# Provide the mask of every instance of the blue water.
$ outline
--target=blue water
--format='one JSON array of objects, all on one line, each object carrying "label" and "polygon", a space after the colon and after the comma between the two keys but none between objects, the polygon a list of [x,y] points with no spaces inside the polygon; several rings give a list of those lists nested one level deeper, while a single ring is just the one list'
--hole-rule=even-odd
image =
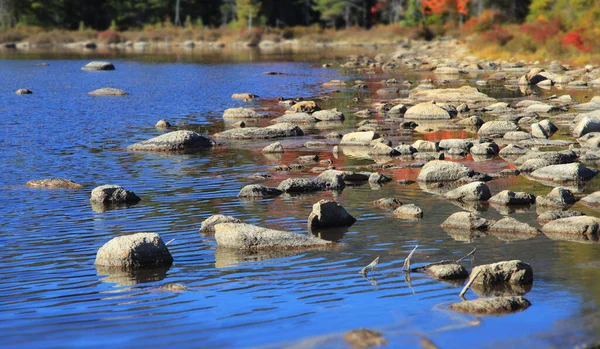
[{"label": "blue water", "polygon": [[[423,191],[417,185],[403,186],[394,182],[381,188],[350,187],[337,196],[329,192],[248,202],[235,197],[243,185],[255,182],[247,177],[254,172],[269,172],[273,177],[263,184],[273,186],[288,175],[272,171],[273,164],[293,162],[296,156],[314,153],[300,145],[331,130],[316,130],[301,138],[281,141],[288,150],[282,160],[267,159],[259,150],[269,142],[243,143],[227,142],[211,151],[181,155],[127,152],[125,146],[161,134],[153,125],[160,119],[209,135],[223,129],[222,112],[229,107],[249,106],[278,117],[284,109],[276,104],[276,97],[311,97],[323,94],[320,84],[331,79],[350,79],[337,70],[321,68],[320,63],[279,62],[221,63],[158,63],[113,59],[117,70],[110,72],[87,72],[79,70],[88,60],[50,60],[45,68],[30,60],[0,61],[0,113],[3,123],[0,133],[0,186],[4,203],[0,206],[0,326],[3,348],[133,347],[226,348],[253,347],[346,348],[343,333],[362,326],[378,330],[388,339],[390,348],[418,346],[422,335],[443,348],[488,347],[569,347],[599,339],[600,269],[586,263],[600,261],[599,245],[552,241],[542,235],[530,240],[506,242],[489,235],[469,242],[456,240],[438,227],[442,220],[462,208]],[[457,301],[462,285],[439,282],[424,274],[413,274],[409,284],[400,271],[405,256],[418,244],[413,264],[460,257],[477,247],[477,253],[467,266],[518,258],[532,265],[536,281],[526,297],[534,305],[522,313],[498,317],[476,317],[452,313],[446,306]],[[198,233],[201,221],[214,213],[229,214],[256,225],[303,232],[313,202],[333,197],[358,219],[333,250],[245,254],[216,247],[215,238]],[[93,262],[97,249],[114,236],[145,231],[160,233],[175,258],[172,268],[139,274],[98,271]],[[143,200],[135,206],[102,212],[92,210],[88,194],[97,185],[116,183],[136,192]],[[426,217],[417,221],[401,220],[372,205],[372,200],[391,196],[423,207]],[[342,109],[349,117],[340,130],[351,129],[358,121],[351,112],[369,106],[376,97],[367,95],[359,106],[352,103],[353,92],[341,92],[323,104]],[[24,187],[27,180],[62,176],[83,184],[83,190],[43,190]],[[550,189],[523,179],[491,181],[492,192],[510,187],[545,193]],[[130,94],[123,97],[90,97],[87,92],[106,86],[121,88]],[[341,154],[335,165],[351,169],[374,162]],[[381,261],[375,274],[365,279],[357,272],[378,255]],[[539,228],[534,207],[512,215]],[[230,99],[231,93],[250,92],[262,97],[251,102]],[[484,169],[501,169],[507,165],[500,159],[476,165]],[[173,292],[159,288],[172,282],[187,286],[187,291]],[[501,219],[501,214],[490,208],[481,213],[490,219]],[[15,95],[17,88],[31,88],[33,95]],[[381,74],[367,77],[371,83],[391,76]],[[317,150],[321,156],[331,157],[329,148]],[[267,71],[283,72],[280,76],[262,75]],[[296,175],[314,176],[308,169]],[[471,290],[466,298],[478,297]]]}]

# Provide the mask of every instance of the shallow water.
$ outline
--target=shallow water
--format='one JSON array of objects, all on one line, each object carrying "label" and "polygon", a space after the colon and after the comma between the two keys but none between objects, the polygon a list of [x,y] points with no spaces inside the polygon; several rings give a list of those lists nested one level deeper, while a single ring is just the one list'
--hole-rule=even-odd
[{"label": "shallow water", "polygon": [[[530,240],[504,241],[492,236],[451,236],[438,225],[461,207],[422,190],[418,184],[347,187],[341,194],[329,192],[244,202],[235,196],[253,172],[268,172],[273,176],[263,183],[272,187],[288,176],[315,176],[310,171],[283,173],[273,172],[273,165],[294,163],[297,156],[318,153],[321,158],[331,158],[337,167],[353,169],[374,163],[362,153],[343,152],[336,160],[328,147],[316,150],[299,147],[305,142],[332,130],[315,129],[307,136],[281,141],[288,150],[282,158],[267,158],[259,150],[269,142],[225,142],[215,149],[194,154],[167,155],[124,151],[127,145],[161,134],[153,125],[162,118],[180,127],[210,134],[223,130],[222,111],[228,107],[251,106],[278,117],[284,110],[275,103],[275,97],[319,96],[325,91],[320,84],[331,79],[351,80],[366,77],[321,67],[322,56],[313,63],[287,62],[289,57],[254,58],[242,63],[218,63],[200,58],[186,64],[176,57],[141,62],[136,57],[111,59],[118,70],[111,72],[84,72],[79,69],[93,58],[61,60],[59,56],[44,56],[49,67],[37,67],[38,60],[0,60],[0,112],[4,121],[0,134],[1,185],[4,203],[0,208],[0,259],[3,284],[0,294],[0,329],[3,333],[2,347],[39,348],[86,347],[132,347],[232,348],[243,347],[345,348],[342,333],[362,326],[383,332],[391,347],[418,347],[422,335],[443,348],[486,347],[570,347],[599,340],[600,245],[553,241],[542,234]],[[467,266],[518,258],[532,265],[536,281],[526,296],[533,305],[524,312],[500,317],[476,317],[451,313],[446,305],[457,301],[462,285],[436,281],[423,274],[412,274],[409,283],[400,271],[405,256],[418,244],[413,264],[458,258],[477,247],[477,252]],[[331,250],[245,254],[216,247],[215,238],[198,233],[201,221],[215,213],[233,215],[251,224],[304,233],[312,204],[323,198],[334,198],[359,220],[351,229],[326,236],[341,243]],[[173,267],[133,274],[108,272],[94,266],[95,251],[112,237],[142,231],[159,233],[165,241],[176,239],[168,246],[175,260]],[[97,184],[118,183],[144,199],[135,206],[102,212],[89,205],[89,193]],[[321,107],[337,107],[345,112],[348,120],[332,129],[348,130],[361,120],[352,114],[377,99],[374,94],[346,91],[331,94]],[[392,197],[421,206],[426,213],[422,220],[401,220],[371,204],[380,197]],[[29,180],[56,176],[69,178],[84,185],[83,190],[38,190],[23,186]],[[488,184],[494,193],[507,188],[545,194],[551,188],[521,177],[495,180]],[[497,173],[509,165],[501,159],[478,162],[469,157],[460,161],[477,170]],[[467,131],[418,135],[390,135],[394,142],[419,138],[472,137]],[[106,86],[122,88],[131,94],[123,97],[90,97],[87,92]],[[423,77],[400,71],[366,76],[369,83],[393,76],[400,80]],[[540,228],[534,206],[510,215]],[[397,179],[417,177],[418,169],[382,170]],[[364,278],[357,272],[379,255],[381,261],[375,273]],[[263,97],[251,103],[230,99],[231,93],[250,92]],[[479,207],[486,218],[499,219],[503,215],[492,206]],[[159,288],[172,282],[187,286],[188,291],[170,292]],[[518,97],[515,93],[494,86],[487,91],[501,97]],[[587,89],[573,94],[580,102],[595,94]],[[19,88],[30,88],[35,94],[20,97],[13,92]],[[587,193],[598,189],[598,179],[584,188]],[[577,204],[573,208],[597,216],[594,211]],[[286,73],[278,76],[263,75],[267,70]],[[466,298],[478,297],[471,290]],[[351,101],[357,95],[363,102]]]}]

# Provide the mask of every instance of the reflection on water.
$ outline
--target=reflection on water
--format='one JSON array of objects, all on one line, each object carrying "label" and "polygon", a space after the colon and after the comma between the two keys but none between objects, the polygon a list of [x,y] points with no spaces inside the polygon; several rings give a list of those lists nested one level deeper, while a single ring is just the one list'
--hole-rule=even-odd
[{"label": "reflection on water", "polygon": [[[423,335],[446,348],[519,345],[546,346],[557,338],[553,333],[571,333],[561,347],[597,340],[600,324],[585,320],[597,313],[600,300],[599,244],[581,244],[542,235],[526,240],[499,238],[478,232],[441,230],[440,225],[454,211],[477,210],[487,219],[497,220],[508,214],[539,229],[535,208],[490,209],[482,202],[466,205],[439,197],[453,186],[436,188],[413,183],[419,171],[416,160],[369,156],[367,147],[342,147],[336,157],[330,151],[334,141],[319,149],[302,147],[307,141],[322,140],[330,130],[345,132],[361,121],[355,113],[383,99],[375,94],[382,79],[396,78],[399,82],[434,77],[401,70],[358,77],[351,72],[322,68],[320,63],[305,63],[306,59],[337,60],[348,52],[318,52],[287,55],[245,51],[228,56],[213,52],[131,55],[92,53],[47,54],[35,53],[0,62],[0,110],[5,117],[0,139],[2,201],[0,239],[3,285],[0,300],[0,328],[4,332],[3,346],[30,348],[73,346],[216,347],[346,347],[341,335],[349,330],[366,326],[382,332],[392,347],[416,347]],[[231,107],[250,107],[276,118],[286,110],[276,102],[277,96],[310,98],[323,93],[322,82],[340,78],[350,85],[359,77],[369,86],[356,103],[357,92],[347,88],[319,102],[322,108],[338,108],[347,116],[343,124],[317,124],[306,136],[281,140],[286,153],[269,159],[260,150],[271,142],[225,142],[210,151],[188,154],[163,154],[125,151],[127,145],[162,134],[153,125],[162,118],[179,128],[210,134],[224,130],[223,111]],[[400,273],[404,259],[417,243],[413,266],[460,257],[477,247],[476,265],[518,258],[533,265],[536,286],[530,290],[511,289],[510,293],[526,293],[534,306],[516,315],[480,319],[453,313],[446,306],[457,301],[462,285],[435,281],[429,275]],[[201,222],[212,214],[232,215],[248,223],[306,234],[306,220],[315,201],[336,199],[358,222],[348,229],[316,232],[323,238],[338,242],[336,249],[247,253],[218,248],[212,236],[198,233]],[[341,192],[326,191],[249,201],[236,197],[242,186],[256,182],[272,188],[287,177],[316,177],[310,167],[286,172],[274,171],[273,166],[294,164],[298,156],[315,154],[337,168],[361,171],[377,162],[377,170],[395,180],[382,186],[349,185]],[[175,260],[171,268],[131,273],[97,269],[93,264],[97,249],[114,236],[141,231],[160,233],[164,241],[176,240],[168,247]],[[89,194],[95,186],[114,182],[141,196],[140,204],[99,211],[89,204]],[[441,130],[424,134],[399,131],[400,123],[372,115],[391,131],[385,136],[394,143],[477,136],[469,130]],[[406,204],[416,204],[424,210],[422,220],[401,220],[371,204],[382,197],[393,197]],[[507,189],[545,195],[550,187],[520,176],[488,181],[492,194]],[[64,176],[84,185],[83,191],[35,190],[23,186],[28,180]],[[480,172],[495,173],[512,167],[498,157],[489,159],[468,156],[458,161]],[[111,59],[118,69],[113,72],[83,72],[79,69],[91,59]],[[106,85],[128,91],[130,95],[117,98],[93,98],[86,93]],[[481,90],[498,98],[518,98],[521,93],[491,84]],[[379,255],[379,266],[365,279],[357,272]],[[249,102],[229,98],[236,92],[251,92],[263,97]],[[166,284],[178,284],[194,292],[154,292]],[[586,194],[600,188],[600,176],[581,188]],[[509,292],[474,288],[468,296]],[[598,212],[578,203],[572,209],[594,215]],[[16,96],[14,90],[25,87],[34,91],[32,95]],[[573,92],[574,98],[583,101],[589,92]],[[38,59],[48,60],[49,66],[37,68]],[[264,75],[265,70],[281,72],[286,75]],[[560,327],[572,323],[585,323],[579,327]],[[268,118],[256,124],[269,125]]]}]

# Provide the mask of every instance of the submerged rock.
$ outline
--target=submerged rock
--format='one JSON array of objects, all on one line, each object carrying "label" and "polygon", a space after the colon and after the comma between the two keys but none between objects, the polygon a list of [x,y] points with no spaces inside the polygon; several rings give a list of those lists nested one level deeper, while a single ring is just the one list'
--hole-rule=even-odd
[{"label": "submerged rock", "polygon": [[334,201],[325,200],[321,200],[314,204],[311,213],[308,218],[308,226],[309,230],[324,228],[347,227],[353,225],[357,220],[349,214],[343,207]]},{"label": "submerged rock", "polygon": [[68,179],[62,178],[50,178],[48,179],[32,180],[27,182],[25,185],[32,188],[44,188],[55,189],[59,188],[72,189],[78,189],[83,187],[82,185],[74,182]]},{"label": "submerged rock", "polygon": [[167,121],[163,119],[160,119],[155,125],[156,128],[162,129],[166,129],[171,127],[171,124]]},{"label": "submerged rock", "polygon": [[88,94],[92,96],[120,96],[129,95],[126,91],[110,87],[105,87],[89,92]]},{"label": "submerged rock", "polygon": [[359,328],[361,329],[353,330],[348,332],[344,335],[344,339],[352,348],[357,349],[363,349],[385,345],[388,343],[381,333],[369,329]]},{"label": "submerged rock", "polygon": [[122,204],[131,204],[139,202],[141,200],[134,192],[127,190],[120,186],[116,185],[104,185],[96,187],[92,190],[91,195],[90,201],[95,204],[109,205]]},{"label": "submerged rock", "polygon": [[113,267],[121,269],[131,269],[148,267],[171,266],[173,259],[167,247],[159,235],[154,233],[137,233],[113,238],[105,244],[99,249],[94,263],[99,266]]},{"label": "submerged rock", "polygon": [[266,198],[275,197],[281,195],[282,191],[278,189],[266,187],[262,185],[256,184],[250,184],[252,185],[247,185],[242,188],[238,194],[238,197],[245,198]]},{"label": "submerged rock", "polygon": [[228,139],[238,139],[242,140],[249,139],[266,139],[301,136],[305,134],[302,129],[296,125],[285,123],[281,123],[265,127],[250,127],[231,129],[213,135],[217,138]]},{"label": "submerged rock", "polygon": [[232,216],[228,216],[219,214],[213,215],[209,217],[201,223],[200,232],[209,233],[214,233],[215,229],[214,228],[216,224],[225,223],[242,223],[241,220]]},{"label": "submerged rock", "polygon": [[500,297],[484,298],[456,303],[450,305],[450,308],[458,312],[475,315],[498,315],[514,313],[527,309],[531,304],[528,300],[521,296],[514,297]]},{"label": "submerged rock", "polygon": [[115,70],[115,68],[113,64],[109,62],[106,62],[94,61],[87,64],[83,67],[81,68],[82,70],[91,71],[104,71]]},{"label": "submerged rock", "polygon": [[282,231],[264,228],[244,223],[220,223],[215,226],[215,237],[218,246],[223,247],[252,251],[257,250],[284,250],[301,249],[334,246],[332,242],[320,239],[311,235],[305,235]]},{"label": "submerged rock", "polygon": [[542,232],[551,239],[560,240],[586,242],[597,242],[599,239],[600,219],[595,217],[585,216],[577,216],[573,217],[556,219],[545,224],[542,228]]},{"label": "submerged rock", "polygon": [[177,152],[178,151],[190,151],[214,147],[215,142],[208,138],[188,130],[177,130],[140,142],[134,144],[127,147],[128,150],[137,151]]}]

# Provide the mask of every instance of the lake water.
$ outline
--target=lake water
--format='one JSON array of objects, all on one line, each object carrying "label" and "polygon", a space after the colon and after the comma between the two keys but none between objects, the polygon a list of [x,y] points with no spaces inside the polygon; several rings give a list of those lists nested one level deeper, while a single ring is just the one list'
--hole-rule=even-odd
[{"label": "lake water", "polygon": [[[395,182],[379,187],[362,186],[348,187],[341,193],[326,192],[245,202],[235,197],[243,185],[260,182],[247,178],[256,171],[272,175],[260,184],[274,186],[289,176],[315,176],[308,170],[291,173],[274,172],[274,165],[295,163],[298,155],[318,154],[340,168],[353,170],[374,162],[360,154],[342,153],[334,159],[330,146],[320,149],[302,148],[304,142],[320,137],[333,129],[313,129],[304,137],[281,140],[287,152],[281,158],[265,156],[259,151],[270,142],[224,142],[216,149],[195,154],[173,155],[125,151],[127,145],[162,134],[153,126],[159,119],[209,135],[224,129],[222,110],[246,105],[278,117],[284,110],[276,101],[277,96],[307,98],[323,95],[322,83],[331,79],[365,79],[375,91],[383,78],[412,79],[420,77],[401,71],[364,76],[321,67],[322,61],[332,61],[336,56],[261,56],[248,50],[242,59],[216,59],[199,56],[108,56],[118,69],[111,72],[86,72],[79,69],[95,57],[91,54],[81,57],[58,55],[0,55],[0,113],[4,122],[0,131],[0,185],[4,202],[0,207],[0,324],[2,348],[138,347],[217,348],[346,348],[343,333],[363,326],[384,333],[390,348],[417,347],[424,336],[442,348],[571,347],[600,340],[600,245],[553,241],[542,234],[530,240],[504,241],[490,235],[470,239],[445,233],[438,225],[461,207],[422,190],[418,184],[405,186]],[[458,257],[478,248],[468,266],[518,258],[533,266],[535,282],[526,297],[533,305],[521,313],[497,317],[474,317],[448,311],[448,304],[458,301],[462,285],[437,281],[426,275],[413,273],[409,283],[400,271],[405,257],[418,244],[413,265]],[[215,238],[198,233],[201,222],[214,213],[233,215],[251,224],[303,233],[312,205],[322,198],[334,198],[359,220],[347,232],[330,237],[340,244],[331,250],[245,254],[216,247]],[[135,232],[157,232],[167,241],[175,262],[171,268],[137,273],[108,273],[93,266],[96,250],[113,237]],[[91,208],[88,195],[95,186],[112,183],[121,185],[143,198],[138,205],[102,212]],[[345,90],[320,103],[322,108],[338,107],[348,119],[332,130],[352,130],[360,119],[353,114],[378,99],[375,94]],[[423,220],[402,220],[371,204],[380,197],[395,197],[404,203],[415,203],[424,209]],[[550,188],[520,177],[490,181],[493,194],[507,188],[545,195]],[[28,180],[62,176],[84,185],[82,190],[41,190],[24,187]],[[465,131],[391,136],[394,143],[422,138],[475,137]],[[501,159],[479,162],[469,157],[459,161],[477,170],[497,172],[510,166]],[[90,97],[86,93],[106,85],[130,92],[124,97]],[[539,228],[535,206],[509,215]],[[415,178],[419,169],[382,170],[396,180]],[[381,261],[375,273],[364,278],[357,272],[379,255]],[[251,102],[230,99],[231,93],[252,92],[262,97]],[[498,219],[503,215],[491,206],[480,207],[485,218]],[[174,293],[160,288],[171,283],[183,284],[188,290]],[[589,90],[574,95],[582,102],[595,94]],[[31,88],[33,95],[15,95],[17,88]],[[496,95],[512,97],[516,94],[497,87]],[[589,193],[599,188],[597,179],[584,188]],[[597,216],[595,212],[577,203],[573,208]],[[276,76],[262,74],[268,70],[284,73]],[[467,299],[478,297],[470,290]]]}]

